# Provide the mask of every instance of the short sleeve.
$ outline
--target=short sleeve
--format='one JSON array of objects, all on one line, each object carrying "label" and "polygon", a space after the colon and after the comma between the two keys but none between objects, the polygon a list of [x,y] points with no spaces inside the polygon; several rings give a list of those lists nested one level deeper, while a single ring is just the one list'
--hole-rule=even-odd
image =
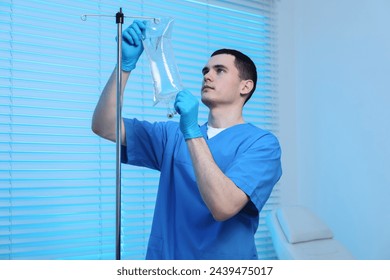
[{"label": "short sleeve", "polygon": [[124,119],[124,122],[126,134],[126,146],[122,146],[122,152],[121,159],[122,163],[146,167],[151,169],[160,170],[161,166],[164,148],[167,137],[166,127],[165,123],[160,122],[152,123],[145,121],[140,121],[136,119]]},{"label": "short sleeve", "polygon": [[270,195],[274,186],[280,178],[282,173],[281,166],[281,151],[279,143],[277,139],[273,134],[268,133],[258,138],[241,154],[229,165],[225,173],[232,181],[250,197],[250,199],[257,209],[260,212]]}]

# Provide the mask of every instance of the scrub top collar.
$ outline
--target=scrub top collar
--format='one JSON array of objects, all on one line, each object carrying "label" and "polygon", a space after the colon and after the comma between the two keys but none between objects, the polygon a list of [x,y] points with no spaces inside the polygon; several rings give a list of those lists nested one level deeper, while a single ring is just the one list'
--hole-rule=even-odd
[{"label": "scrub top collar", "polygon": [[[208,132],[208,122],[206,122],[200,127],[204,138],[207,139],[211,139],[212,137],[209,138],[208,135],[207,130]],[[222,132],[228,129],[242,125],[246,125],[249,123],[241,123],[243,124],[238,124],[228,127],[221,131],[219,132]],[[218,133],[213,136],[215,136],[220,133]]]}]

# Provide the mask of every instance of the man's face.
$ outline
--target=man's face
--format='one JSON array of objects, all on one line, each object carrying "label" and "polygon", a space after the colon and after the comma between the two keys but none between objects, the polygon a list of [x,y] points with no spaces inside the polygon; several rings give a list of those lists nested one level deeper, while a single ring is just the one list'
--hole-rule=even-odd
[{"label": "man's face", "polygon": [[202,71],[203,75],[202,90],[201,88],[202,101],[205,105],[211,108],[220,105],[237,103],[240,99],[241,81],[238,70],[234,64],[235,58],[233,55],[225,54],[219,54],[211,57]]}]

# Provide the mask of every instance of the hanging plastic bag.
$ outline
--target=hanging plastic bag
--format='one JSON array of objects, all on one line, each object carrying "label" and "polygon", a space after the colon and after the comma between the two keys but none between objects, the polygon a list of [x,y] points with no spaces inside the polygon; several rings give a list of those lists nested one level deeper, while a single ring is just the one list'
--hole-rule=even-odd
[{"label": "hanging plastic bag", "polygon": [[174,58],[173,49],[171,43],[171,34],[174,20],[171,18],[162,18],[157,21],[147,21],[146,25],[145,36],[143,40],[143,45],[149,60],[154,87],[154,96],[153,100],[155,105],[160,102],[164,103],[167,107],[168,112],[167,115],[170,119],[176,113],[173,106],[174,101],[178,92],[183,89],[178,69]]}]

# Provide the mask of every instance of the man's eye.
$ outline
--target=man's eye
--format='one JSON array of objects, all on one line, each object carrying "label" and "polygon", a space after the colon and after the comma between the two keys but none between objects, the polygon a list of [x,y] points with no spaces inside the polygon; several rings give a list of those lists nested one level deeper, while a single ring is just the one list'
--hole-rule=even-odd
[{"label": "man's eye", "polygon": [[221,68],[220,68],[216,70],[217,73],[221,73],[225,72],[225,70]]}]

